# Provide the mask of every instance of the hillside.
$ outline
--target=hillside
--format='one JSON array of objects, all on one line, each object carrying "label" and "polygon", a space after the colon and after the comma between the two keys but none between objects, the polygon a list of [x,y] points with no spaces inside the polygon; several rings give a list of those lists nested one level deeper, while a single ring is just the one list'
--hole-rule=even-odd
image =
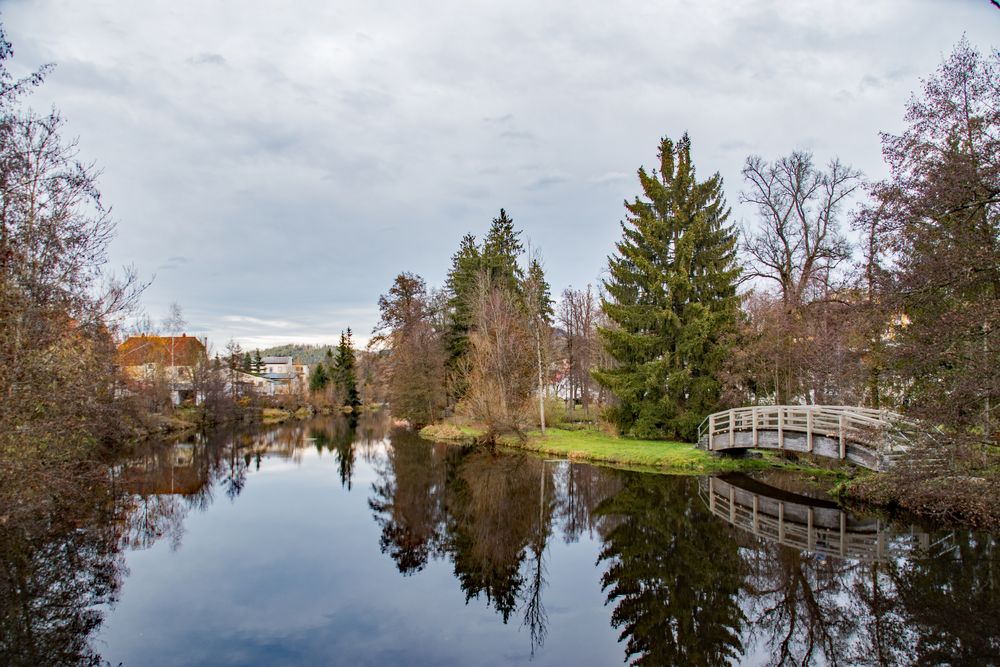
[{"label": "hillside", "polygon": [[314,365],[325,359],[327,349],[334,349],[335,345],[284,344],[260,350],[261,356],[292,356],[296,361],[310,365]]}]

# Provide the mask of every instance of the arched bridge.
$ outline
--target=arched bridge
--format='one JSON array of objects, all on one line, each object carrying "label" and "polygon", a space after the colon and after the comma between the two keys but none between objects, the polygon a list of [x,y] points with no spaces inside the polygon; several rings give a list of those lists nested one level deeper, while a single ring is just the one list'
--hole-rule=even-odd
[{"label": "arched bridge", "polygon": [[699,446],[713,452],[739,452],[752,448],[800,452],[847,461],[872,470],[884,471],[906,456],[910,449],[915,426],[896,413],[852,406],[830,406],[814,405],[792,406],[779,405],[737,408],[709,415],[699,427]]}]

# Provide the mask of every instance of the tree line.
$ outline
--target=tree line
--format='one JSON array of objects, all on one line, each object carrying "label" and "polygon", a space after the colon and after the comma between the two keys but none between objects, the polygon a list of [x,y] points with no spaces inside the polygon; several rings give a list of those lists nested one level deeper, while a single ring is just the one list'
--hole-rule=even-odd
[{"label": "tree line", "polygon": [[393,412],[420,425],[457,411],[486,426],[488,440],[505,431],[521,434],[529,422],[545,426],[546,393],[557,391],[569,407],[599,405],[603,418],[623,436],[692,439],[705,415],[731,405],[792,403],[851,404],[899,410],[941,429],[946,439],[996,442],[1000,290],[1000,54],[981,54],[963,39],[906,104],[904,131],[880,135],[889,176],[874,182],[837,157],[822,166],[808,150],[770,159],[751,154],[743,164],[740,202],[755,214],[751,224],[736,225],[726,202],[719,173],[699,180],[692,158],[691,137],[660,140],[656,169],[638,169],[640,194],[625,204],[626,214],[601,287],[564,291],[558,305],[552,300],[537,251],[530,254],[503,208],[481,243],[470,233],[461,239],[442,289],[429,289],[421,277],[402,272],[379,302],[381,321],[376,328]]}]

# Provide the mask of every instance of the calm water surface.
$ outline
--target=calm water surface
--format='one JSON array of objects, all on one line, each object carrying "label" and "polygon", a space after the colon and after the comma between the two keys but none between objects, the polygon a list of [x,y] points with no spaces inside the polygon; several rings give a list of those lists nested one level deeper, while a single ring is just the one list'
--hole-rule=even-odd
[{"label": "calm water surface", "polygon": [[995,536],[900,524],[848,514],[774,480],[704,479],[627,472],[515,454],[497,454],[427,443],[405,432],[328,418],[257,433],[225,432],[172,445],[154,446],[114,468],[109,484],[75,501],[71,526],[0,527],[5,604],[0,648],[12,665],[87,661],[114,665],[453,665],[776,664],[997,664],[1000,647],[1000,553]]}]

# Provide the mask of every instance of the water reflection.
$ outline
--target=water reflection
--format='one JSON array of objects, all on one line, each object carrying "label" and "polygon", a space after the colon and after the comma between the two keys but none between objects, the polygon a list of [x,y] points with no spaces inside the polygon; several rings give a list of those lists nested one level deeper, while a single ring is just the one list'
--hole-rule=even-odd
[{"label": "water reflection", "polygon": [[114,602],[126,572],[114,526],[115,496],[101,480],[88,478],[81,488],[66,488],[64,494],[47,498],[26,514],[9,505],[0,509],[0,665],[91,665],[100,663],[100,657],[89,645],[90,637],[103,621],[101,606]]},{"label": "water reflection", "polygon": [[[873,665],[996,664],[1000,648],[1000,552],[995,535],[922,529],[851,516],[828,502],[813,501],[736,478],[698,479],[636,473],[430,443],[402,430],[386,436],[384,420],[329,417],[263,431],[224,430],[171,445],[151,445],[30,514],[0,510],[0,664],[100,664],[105,657],[117,664],[120,647],[92,641],[106,616],[113,618],[123,581],[129,581],[124,555],[166,545],[173,558],[183,558],[186,527],[198,516],[251,502],[257,474],[280,462],[291,463],[279,494],[268,496],[272,512],[256,519],[247,555],[291,548],[270,538],[292,517],[302,517],[300,476],[319,469],[317,461],[331,461],[327,476],[341,501],[321,514],[359,511],[374,535],[356,527],[327,544],[329,563],[347,562],[358,539],[376,543],[394,572],[379,596],[353,593],[379,577],[380,563],[360,560],[322,596],[352,598],[350,619],[382,616],[393,609],[394,586],[442,575],[464,604],[493,617],[498,645],[510,643],[502,628],[513,625],[538,663],[591,662],[596,657],[559,640],[578,631],[571,611],[596,615],[609,637],[590,627],[591,642],[608,641],[613,653],[635,664],[869,664]],[[419,636],[444,623],[460,634],[484,631],[467,614],[449,609],[443,618],[423,618],[420,601],[404,619]],[[306,641],[301,634],[285,633],[271,639],[279,653],[243,654],[262,664]],[[462,662],[443,642],[423,662]],[[225,654],[208,651],[196,659],[182,652],[174,658],[183,662],[225,662]],[[226,562],[236,578],[255,576],[241,557]],[[276,594],[265,586],[250,606],[267,608]],[[310,661],[337,661],[320,642]],[[305,518],[303,530],[321,530],[318,518]],[[368,639],[393,646],[393,632]],[[565,554],[580,550],[590,555],[578,563]],[[493,652],[493,663],[502,663],[504,651]],[[595,596],[566,593],[593,588]],[[173,618],[183,636],[185,618]],[[301,597],[295,606],[308,607],[313,601]],[[297,595],[318,595],[308,585]],[[306,545],[310,534],[294,534]],[[546,644],[561,645],[557,656]]]},{"label": "water reflection", "polygon": [[605,534],[601,559],[609,565],[601,580],[609,604],[613,604],[612,625],[621,630],[620,639],[626,643],[626,654],[636,664],[720,665],[740,657],[743,647],[741,633],[746,621],[738,600],[747,568],[727,526],[713,519],[694,490],[695,481],[654,475],[626,475],[623,490],[597,507],[597,514],[612,520],[613,526]]}]

